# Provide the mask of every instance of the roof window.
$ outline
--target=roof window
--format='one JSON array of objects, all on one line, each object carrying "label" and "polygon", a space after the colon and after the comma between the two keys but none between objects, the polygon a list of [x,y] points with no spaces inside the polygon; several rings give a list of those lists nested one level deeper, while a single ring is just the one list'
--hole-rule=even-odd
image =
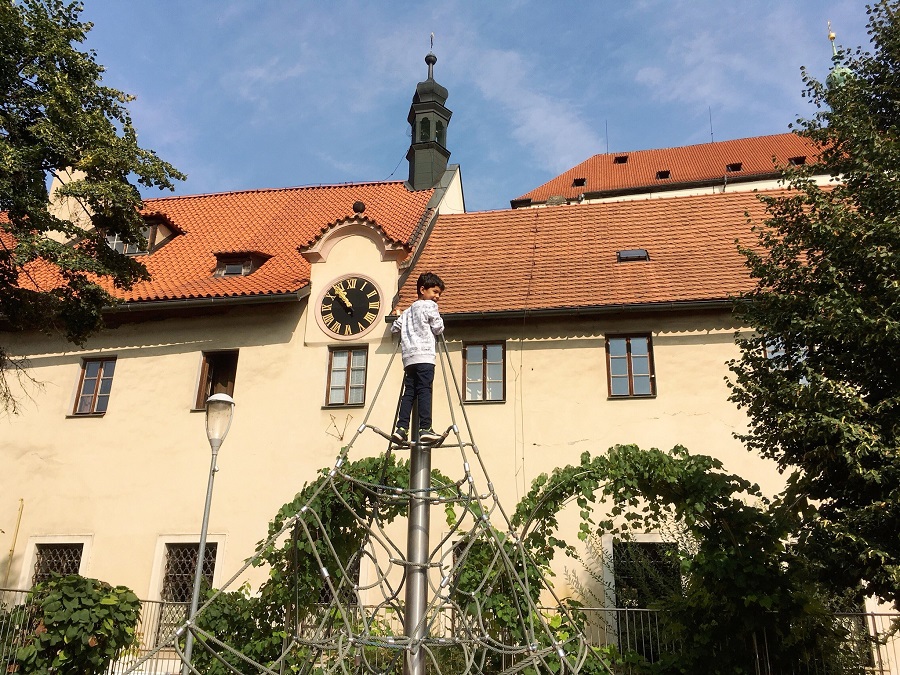
[{"label": "roof window", "polygon": [[726,165],[726,172],[740,172],[742,169],[742,162],[737,162],[735,163],[731,163]]},{"label": "roof window", "polygon": [[797,156],[795,157],[790,157],[788,160],[788,164],[792,166],[798,166],[806,164],[806,156]]},{"label": "roof window", "polygon": [[573,180],[572,187],[584,187],[586,184],[586,179],[582,177],[583,178],[576,178]]},{"label": "roof window", "polygon": [[613,158],[613,163],[616,164],[626,164],[628,160],[629,156],[627,155],[618,155]]},{"label": "roof window", "polygon": [[656,179],[659,180],[669,179],[670,177],[670,170],[659,170],[656,174]]},{"label": "roof window", "polygon": [[617,252],[617,262],[649,261],[649,252],[645,249],[629,249],[627,250],[621,250]]}]

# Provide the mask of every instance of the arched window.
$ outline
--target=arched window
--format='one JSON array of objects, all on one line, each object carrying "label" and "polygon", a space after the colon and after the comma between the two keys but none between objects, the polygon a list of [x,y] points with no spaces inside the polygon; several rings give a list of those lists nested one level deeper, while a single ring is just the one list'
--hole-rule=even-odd
[{"label": "arched window", "polygon": [[427,118],[423,118],[420,123],[420,142],[425,142],[430,140],[430,120]]},{"label": "arched window", "polygon": [[442,146],[446,146],[445,137],[445,129],[442,121],[438,120],[435,125],[436,137],[436,141]]}]

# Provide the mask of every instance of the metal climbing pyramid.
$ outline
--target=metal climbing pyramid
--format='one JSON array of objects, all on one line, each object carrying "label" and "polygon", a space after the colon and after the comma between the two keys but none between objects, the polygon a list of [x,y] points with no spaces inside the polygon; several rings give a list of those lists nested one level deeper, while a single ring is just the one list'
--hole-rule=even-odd
[{"label": "metal climbing pyramid", "polygon": [[[285,506],[254,554],[221,589],[210,591],[200,607],[160,649],[174,650],[182,660],[182,673],[327,674],[333,673],[418,675],[611,672],[584,635],[578,615],[570,612],[545,579],[548,561],[534,560],[499,500],[472,435],[446,345],[441,336],[439,357],[452,423],[439,441],[428,446],[414,438],[403,444],[392,443],[389,435],[368,420],[393,362],[394,353],[363,420],[333,465]],[[387,443],[383,455],[351,462],[353,443],[364,433],[379,434]],[[234,584],[250,566],[270,566],[270,578],[256,594],[235,592]],[[443,535],[432,542],[431,507],[441,507],[448,523]],[[449,477],[431,470],[431,454],[442,452],[442,466],[455,466],[455,475]],[[150,653],[126,671],[138,673],[155,652]],[[184,640],[190,632],[194,650],[185,657]]]}]

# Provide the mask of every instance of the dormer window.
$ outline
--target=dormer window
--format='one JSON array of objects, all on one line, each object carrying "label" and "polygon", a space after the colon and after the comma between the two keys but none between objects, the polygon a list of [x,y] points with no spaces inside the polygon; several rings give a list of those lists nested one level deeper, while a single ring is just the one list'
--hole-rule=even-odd
[{"label": "dormer window", "polygon": [[731,163],[726,165],[726,172],[732,173],[733,172],[740,172],[742,169],[742,162],[737,162],[735,163]]},{"label": "dormer window", "polygon": [[107,243],[110,248],[125,255],[131,256],[147,254],[157,249],[173,236],[175,232],[163,222],[149,221],[141,229],[141,233],[146,241],[145,245],[130,243],[126,243],[119,234],[111,234],[106,236]]},{"label": "dormer window", "polygon": [[141,229],[141,234],[147,241],[147,246],[142,248],[140,244],[134,244],[126,243],[119,234],[112,234],[106,236],[107,243],[110,248],[122,254],[129,255],[137,255],[146,254],[152,246],[152,242],[150,240],[153,228],[146,226]]},{"label": "dormer window", "polygon": [[252,273],[266,262],[270,256],[257,252],[246,252],[244,253],[216,253],[217,263],[215,272],[215,276],[223,277],[246,276]]}]

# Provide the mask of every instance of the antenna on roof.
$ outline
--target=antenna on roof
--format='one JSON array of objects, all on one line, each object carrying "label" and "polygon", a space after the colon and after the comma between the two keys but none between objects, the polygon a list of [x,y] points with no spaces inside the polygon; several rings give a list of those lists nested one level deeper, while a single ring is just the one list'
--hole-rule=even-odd
[{"label": "antenna on roof", "polygon": [[609,143],[608,124],[608,120],[605,120],[605,128],[606,150],[606,154],[609,154]]},{"label": "antenna on roof", "polygon": [[710,129],[711,142],[714,142],[713,125],[712,121],[711,106],[708,106],[709,119]]}]

